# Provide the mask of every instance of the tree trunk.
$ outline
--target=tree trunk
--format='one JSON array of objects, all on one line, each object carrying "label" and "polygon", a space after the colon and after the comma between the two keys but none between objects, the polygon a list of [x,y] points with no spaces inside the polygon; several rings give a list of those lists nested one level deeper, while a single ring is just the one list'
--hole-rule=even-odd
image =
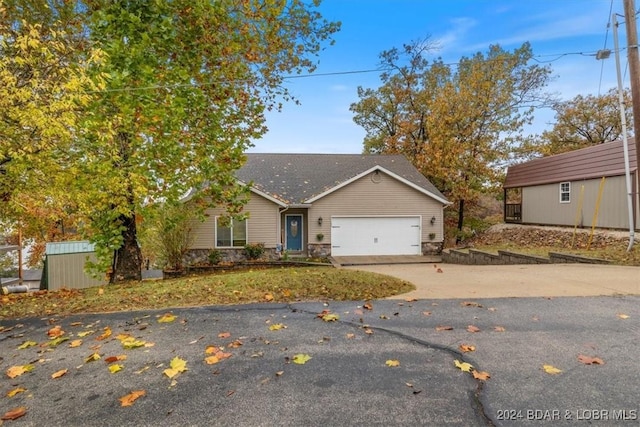
[{"label": "tree trunk", "polygon": [[456,235],[456,244],[457,244],[461,243],[462,239],[462,233],[464,217],[464,199],[459,200],[458,219],[457,229],[458,231]]},{"label": "tree trunk", "polygon": [[137,241],[137,233],[135,215],[130,216],[132,217],[122,216],[119,218],[125,228],[122,235],[123,239],[123,243],[122,247],[115,251],[112,268],[112,273],[110,281],[112,283],[129,280],[141,281],[142,260],[142,256],[140,248]]}]

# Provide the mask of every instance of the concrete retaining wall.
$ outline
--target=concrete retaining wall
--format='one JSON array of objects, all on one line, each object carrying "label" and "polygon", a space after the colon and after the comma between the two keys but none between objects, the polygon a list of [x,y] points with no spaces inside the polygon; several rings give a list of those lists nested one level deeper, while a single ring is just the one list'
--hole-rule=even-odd
[{"label": "concrete retaining wall", "polygon": [[606,264],[610,264],[610,261],[602,259],[585,257],[577,255],[552,252],[549,253],[549,257],[543,257],[518,253],[509,251],[499,250],[497,254],[471,249],[467,251],[453,249],[449,249],[442,252],[442,261],[446,263],[472,265],[504,265],[527,264],[573,263]]}]

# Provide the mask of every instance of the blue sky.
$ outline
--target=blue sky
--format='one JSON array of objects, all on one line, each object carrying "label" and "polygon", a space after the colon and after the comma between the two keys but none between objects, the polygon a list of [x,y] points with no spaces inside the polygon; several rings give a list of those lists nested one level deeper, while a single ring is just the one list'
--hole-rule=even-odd
[{"label": "blue sky", "polygon": [[[491,44],[498,44],[511,51],[526,42],[530,43],[537,60],[551,65],[554,79],[547,89],[563,99],[570,99],[577,95],[604,93],[617,85],[614,56],[604,61],[597,61],[594,56],[597,50],[605,48],[613,49],[613,32],[607,26],[612,12],[623,14],[622,0],[324,0],[319,10],[325,18],[342,22],[341,31],[335,35],[335,45],[327,47],[320,55],[318,68],[312,77],[287,80],[286,85],[302,105],[287,103],[282,111],[267,114],[268,132],[249,152],[309,153],[361,153],[365,131],[353,122],[353,114],[348,110],[351,104],[358,101],[357,87],[376,88],[380,86],[379,73],[375,72],[321,76],[325,74],[377,69],[381,52],[428,36],[440,46],[429,59],[440,57],[446,62],[456,62],[463,56],[486,51]],[[541,109],[536,112],[536,123],[526,132],[539,133],[554,119],[552,111]],[[620,46],[626,46],[626,34],[622,23],[619,28]],[[626,51],[621,51],[622,67],[627,85]]]}]

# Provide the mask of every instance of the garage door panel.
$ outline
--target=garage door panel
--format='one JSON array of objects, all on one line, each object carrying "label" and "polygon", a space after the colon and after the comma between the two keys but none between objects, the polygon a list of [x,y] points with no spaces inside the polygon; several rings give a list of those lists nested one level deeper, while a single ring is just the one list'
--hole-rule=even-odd
[{"label": "garage door panel", "polygon": [[332,252],[333,256],[360,255],[421,255],[420,228],[420,217],[415,217],[332,217],[332,230],[331,234]]}]

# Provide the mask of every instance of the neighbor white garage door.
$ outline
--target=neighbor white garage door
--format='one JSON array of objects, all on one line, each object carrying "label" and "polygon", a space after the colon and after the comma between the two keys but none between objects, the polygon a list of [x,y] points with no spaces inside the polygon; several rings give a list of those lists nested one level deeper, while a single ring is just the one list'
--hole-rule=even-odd
[{"label": "neighbor white garage door", "polygon": [[412,217],[331,217],[331,250],[333,256],[379,255],[421,255],[421,247],[420,216]]}]

